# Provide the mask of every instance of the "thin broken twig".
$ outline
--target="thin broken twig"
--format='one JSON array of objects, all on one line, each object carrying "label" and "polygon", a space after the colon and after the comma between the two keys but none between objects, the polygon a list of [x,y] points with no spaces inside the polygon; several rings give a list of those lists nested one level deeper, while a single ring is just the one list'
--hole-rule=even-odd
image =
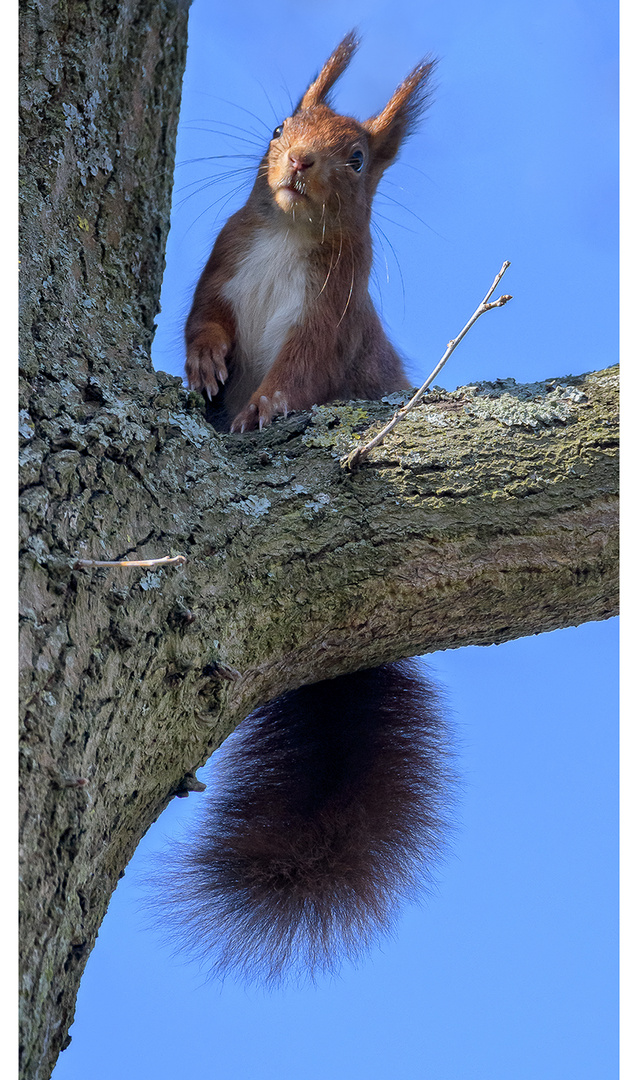
[{"label": "thin broken twig", "polygon": [[420,401],[457,346],[480,316],[491,309],[504,306],[513,297],[509,295],[502,295],[496,301],[488,302],[505,272],[510,265],[510,261],[505,261],[486,295],[481,303],[459,334],[449,342],[446,350],[442,358],[424,383],[405,406],[396,412],[390,422],[371,440],[362,447],[358,447],[341,459],[341,466],[350,471],[354,471],[363,458],[367,457],[369,453],[383,441],[386,436]]},{"label": "thin broken twig", "polygon": [[108,567],[149,567],[163,565],[184,563],[187,561],[185,555],[178,555],[173,557],[167,556],[159,558],[147,560],[122,560],[110,561],[88,560],[78,559],[74,564],[74,568],[83,568],[91,567],[95,568]]}]

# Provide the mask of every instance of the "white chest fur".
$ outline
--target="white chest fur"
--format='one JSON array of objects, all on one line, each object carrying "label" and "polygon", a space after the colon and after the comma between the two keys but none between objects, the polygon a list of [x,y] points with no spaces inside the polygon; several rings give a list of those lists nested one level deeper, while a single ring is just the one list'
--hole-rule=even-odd
[{"label": "white chest fur", "polygon": [[306,248],[301,237],[292,230],[263,228],[256,235],[247,254],[243,257],[234,276],[224,285],[223,294],[232,306],[236,320],[238,360],[241,366],[250,368],[257,377],[257,381],[261,381],[278,355],[291,328],[302,320],[307,294],[307,265]]}]

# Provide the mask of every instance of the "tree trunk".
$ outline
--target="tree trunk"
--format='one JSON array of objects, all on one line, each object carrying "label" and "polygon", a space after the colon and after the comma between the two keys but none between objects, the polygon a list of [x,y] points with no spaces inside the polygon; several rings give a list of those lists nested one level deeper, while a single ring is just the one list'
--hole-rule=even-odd
[{"label": "tree trunk", "polygon": [[[101,504],[117,516],[117,486],[134,486],[134,460],[115,462],[107,444],[118,425],[134,422],[135,401],[148,402],[162,392],[149,361],[154,318],[157,311],[169,217],[175,140],[185,55],[188,3],[181,0],[130,0],[110,5],[98,0],[21,0],[21,412],[23,504],[22,553],[24,634],[23,829],[22,956],[23,1076],[48,1077],[72,1019],[78,981],[113,884],[120,872],[108,858],[84,889],[72,868],[87,855],[83,838],[87,821],[103,815],[90,789],[64,788],[68,769],[78,770],[84,751],[110,757],[109,691],[97,691],[101,631],[95,636],[93,600],[72,616],[74,587],[67,558],[88,523],[96,551],[110,542]],[[88,709],[82,735],[64,713],[83,698]],[[153,427],[129,436],[127,452],[154,444]],[[126,548],[128,534],[140,539],[135,520],[121,519],[118,543]]]},{"label": "tree trunk", "polygon": [[[355,475],[343,470],[339,459],[365,430],[392,412],[391,402],[326,406],[245,436],[219,436],[204,421],[203,402],[172,377],[152,371],[149,353],[162,274],[187,15],[186,3],[143,0],[105,7],[96,0],[50,5],[28,0],[23,5],[22,434],[22,982],[24,1078],[47,1078],[71,1024],[79,979],[115,886],[142,835],[191,774],[253,706],[293,686],[403,656],[470,644],[485,644],[610,616],[617,611],[616,371],[521,386],[511,380],[430,395]],[[184,553],[186,563],[154,568],[77,568],[77,559],[152,558]]]}]

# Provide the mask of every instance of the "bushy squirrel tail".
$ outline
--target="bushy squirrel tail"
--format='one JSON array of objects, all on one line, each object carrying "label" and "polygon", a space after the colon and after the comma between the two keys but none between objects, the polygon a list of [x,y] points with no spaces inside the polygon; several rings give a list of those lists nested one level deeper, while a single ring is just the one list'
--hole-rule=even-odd
[{"label": "bushy squirrel tail", "polygon": [[417,898],[428,886],[447,834],[452,778],[450,743],[437,692],[415,661],[403,661],[317,683],[286,694],[252,713],[222,747],[196,844],[181,844],[170,858],[170,880],[160,902],[173,934],[216,975],[234,974],[249,982],[272,984],[286,978],[297,980],[337,971],[343,960],[357,960],[378,938],[391,931],[402,900]]}]

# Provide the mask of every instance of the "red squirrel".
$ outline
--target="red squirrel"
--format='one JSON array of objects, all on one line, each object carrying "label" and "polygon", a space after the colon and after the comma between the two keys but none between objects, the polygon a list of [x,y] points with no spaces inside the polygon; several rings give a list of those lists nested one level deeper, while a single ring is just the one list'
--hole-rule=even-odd
[{"label": "red squirrel", "polygon": [[353,32],[344,38],[300,100],[293,114],[275,129],[246,204],[223,226],[199,281],[185,329],[188,384],[212,400],[221,390],[222,425],[241,433],[270,423],[273,417],[338,399],[373,398],[411,387],[398,354],[387,339],[367,289],[372,262],[371,209],[376,186],[425,107],[433,61],[422,62],[405,78],[380,114],[362,123],[334,112],[328,103],[329,91],[347,66],[358,44]]},{"label": "red squirrel", "polygon": [[[266,982],[336,971],[343,959],[356,960],[369,945],[393,926],[401,899],[415,897],[428,882],[445,834],[450,785],[448,738],[435,690],[414,662],[400,662],[318,683],[286,694],[251,714],[224,747],[198,842],[179,846],[178,867],[161,902],[192,948],[217,974],[236,973],[249,981]],[[247,203],[222,229],[198,284],[186,328],[188,384],[221,401],[221,424],[239,433],[269,424],[275,416],[339,398],[372,398],[409,387],[400,359],[386,337],[367,290],[372,256],[369,215],[376,186],[424,107],[432,62],[423,62],[404,80],[380,114],[363,123],[335,113],[328,104],[328,92],[349,62],[358,42],[351,32],[336,48],[293,112],[275,130]]]}]

